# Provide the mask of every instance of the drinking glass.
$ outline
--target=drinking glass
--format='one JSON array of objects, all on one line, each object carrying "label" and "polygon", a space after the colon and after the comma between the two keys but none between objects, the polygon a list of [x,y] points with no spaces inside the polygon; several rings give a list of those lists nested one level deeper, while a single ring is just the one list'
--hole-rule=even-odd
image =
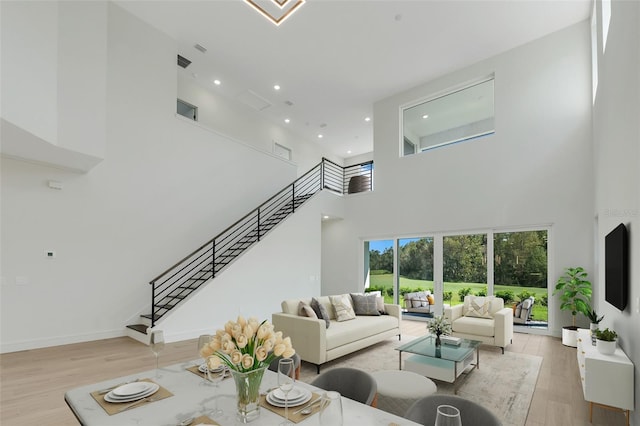
[{"label": "drinking glass", "polygon": [[437,414],[435,422],[435,426],[461,426],[462,424],[460,415],[460,411],[455,407],[450,405],[441,405],[437,407]]},{"label": "drinking glass", "polygon": [[208,414],[213,418],[221,416],[223,414],[223,410],[219,408],[218,403],[218,390],[219,384],[225,376],[226,370],[225,365],[220,365],[216,368],[211,368],[214,364],[212,359],[217,357],[213,355],[208,357],[207,357],[205,361],[206,370],[205,378],[215,387],[214,402],[215,400],[214,409]]},{"label": "drinking glass", "polygon": [[288,393],[293,389],[295,380],[295,373],[294,360],[290,358],[283,358],[279,360],[278,367],[278,384],[285,396],[285,421],[280,424],[283,426],[292,425],[288,418]]},{"label": "drinking glass", "polygon": [[333,391],[326,391],[322,398],[321,409],[319,416],[319,422],[321,426],[343,426],[343,413],[341,396],[339,392]]},{"label": "drinking glass", "polygon": [[[201,349],[211,342],[213,336],[209,335],[200,335],[198,341],[197,348],[199,357],[202,358],[200,354],[201,353]],[[207,380],[206,377],[206,371],[203,375],[205,381]],[[206,359],[203,359],[203,364],[201,365],[206,365]]]},{"label": "drinking glass", "polygon": [[164,350],[165,344],[164,338],[162,330],[156,330],[151,332],[150,337],[150,349],[154,354],[156,358],[156,377],[159,377],[158,370],[158,366],[159,356],[160,352]]}]

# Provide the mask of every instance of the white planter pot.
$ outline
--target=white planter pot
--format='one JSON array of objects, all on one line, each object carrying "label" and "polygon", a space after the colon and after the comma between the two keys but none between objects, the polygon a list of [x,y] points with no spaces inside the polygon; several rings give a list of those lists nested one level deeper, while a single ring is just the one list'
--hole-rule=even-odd
[{"label": "white planter pot", "polygon": [[577,330],[574,330],[569,327],[563,327],[562,332],[562,344],[566,346],[575,347],[577,347]]},{"label": "white planter pot", "polygon": [[596,342],[596,347],[597,349],[601,354],[610,355],[614,353],[616,349],[617,343],[617,341],[605,341],[597,339]]}]

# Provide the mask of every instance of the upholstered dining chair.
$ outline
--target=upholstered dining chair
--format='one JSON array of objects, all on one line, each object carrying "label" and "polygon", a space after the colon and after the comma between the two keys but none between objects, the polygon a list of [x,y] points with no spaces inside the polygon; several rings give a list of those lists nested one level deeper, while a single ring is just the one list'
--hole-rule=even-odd
[{"label": "upholstered dining chair", "polygon": [[375,407],[377,404],[377,383],[373,376],[362,370],[351,368],[341,367],[343,368],[335,368],[324,372],[311,382],[312,385],[328,391],[337,391],[344,397]]},{"label": "upholstered dining chair", "polygon": [[[296,380],[299,380],[301,368],[301,361],[300,356],[296,353],[291,357],[294,361],[295,377]],[[278,372],[278,368],[279,360],[283,358],[281,357],[276,357],[270,364],[268,368],[270,370],[276,372]]]},{"label": "upholstered dining chair", "polygon": [[435,423],[437,412],[437,407],[441,405],[450,405],[456,407],[460,412],[462,425],[502,426],[501,421],[488,409],[476,403],[458,396],[450,395],[442,395],[434,394],[418,400],[405,413],[404,417],[418,423],[431,426]]}]

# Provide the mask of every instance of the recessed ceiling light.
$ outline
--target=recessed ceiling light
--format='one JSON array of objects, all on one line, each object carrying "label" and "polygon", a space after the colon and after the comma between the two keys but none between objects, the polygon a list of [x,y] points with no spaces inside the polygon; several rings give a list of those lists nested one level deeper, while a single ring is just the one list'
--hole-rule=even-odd
[{"label": "recessed ceiling light", "polygon": [[213,82],[214,84],[219,86],[220,84],[221,86],[221,81],[217,79],[213,80]]},{"label": "recessed ceiling light", "polygon": [[285,118],[284,121],[285,123],[289,124],[290,123],[290,119],[289,118]]},{"label": "recessed ceiling light", "polygon": [[321,139],[323,138],[323,135],[322,134],[318,134],[318,138]]},{"label": "recessed ceiling light", "polygon": [[274,90],[278,91],[281,88],[279,84],[278,86],[277,84],[273,86]]},{"label": "recessed ceiling light", "polygon": [[329,216],[325,215],[324,214],[323,219],[327,220],[325,219],[329,219]]},{"label": "recessed ceiling light", "polygon": [[349,150],[348,149],[347,154],[351,154],[352,152],[353,151]]},{"label": "recessed ceiling light", "polygon": [[422,117],[424,119],[426,119],[430,116],[428,114],[424,114]]},{"label": "recessed ceiling light", "polygon": [[367,122],[368,122],[372,119],[369,117],[365,117],[364,121],[365,120]]}]

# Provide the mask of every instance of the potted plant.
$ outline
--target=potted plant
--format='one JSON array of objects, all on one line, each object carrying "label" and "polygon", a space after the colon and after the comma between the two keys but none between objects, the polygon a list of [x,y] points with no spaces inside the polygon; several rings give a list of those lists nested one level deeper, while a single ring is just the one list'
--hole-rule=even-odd
[{"label": "potted plant", "polygon": [[588,274],[581,266],[574,268],[566,268],[565,274],[558,279],[553,295],[560,293],[561,304],[559,309],[571,311],[572,317],[572,325],[563,327],[562,338],[562,343],[567,346],[577,347],[577,337],[576,314],[581,313],[588,317],[590,310],[590,301],[592,293],[591,283],[586,279]]},{"label": "potted plant", "polygon": [[614,331],[607,328],[605,330],[601,330],[597,329],[595,332],[596,336],[596,347],[599,352],[603,354],[609,355],[614,353],[616,348],[617,342],[617,333]]},{"label": "potted plant", "polygon": [[592,344],[595,345],[596,343],[595,331],[599,328],[598,326],[601,321],[603,320],[604,316],[604,315],[600,316],[596,313],[595,309],[591,308],[588,313],[588,317],[590,321],[590,329],[592,340]]}]

